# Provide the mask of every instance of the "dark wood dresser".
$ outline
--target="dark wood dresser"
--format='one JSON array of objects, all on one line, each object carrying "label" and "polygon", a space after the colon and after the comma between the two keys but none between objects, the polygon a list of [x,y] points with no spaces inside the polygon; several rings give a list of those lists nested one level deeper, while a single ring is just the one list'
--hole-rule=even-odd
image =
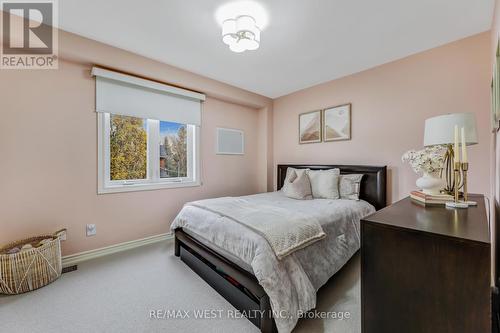
[{"label": "dark wood dresser", "polygon": [[406,198],[361,220],[361,266],[362,333],[446,333],[458,333],[462,332],[479,333],[491,332],[490,246],[489,228],[484,197],[480,195],[471,195],[470,200],[478,201],[478,206],[465,209],[449,209],[442,206],[424,207]]}]

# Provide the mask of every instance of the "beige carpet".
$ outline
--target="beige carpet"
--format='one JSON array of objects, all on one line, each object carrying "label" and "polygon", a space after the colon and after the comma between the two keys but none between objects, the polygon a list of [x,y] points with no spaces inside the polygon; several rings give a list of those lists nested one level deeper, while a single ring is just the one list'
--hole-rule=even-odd
[{"label": "beige carpet", "polygon": [[[77,271],[65,274],[53,284],[30,293],[14,296],[0,296],[0,331],[13,333],[22,332],[236,332],[259,332],[246,318],[227,318],[227,313],[234,313],[234,308],[176,257],[173,256],[173,240],[163,243],[144,247],[82,263]],[[349,311],[351,319],[302,319],[294,332],[360,332],[359,279],[359,255],[357,255],[319,291],[317,311]],[[150,319],[151,310],[178,310],[176,319]],[[194,311],[217,310],[215,316],[222,312],[222,318],[210,319],[194,319]],[[188,311],[189,318],[180,318],[186,315],[184,311]]]}]

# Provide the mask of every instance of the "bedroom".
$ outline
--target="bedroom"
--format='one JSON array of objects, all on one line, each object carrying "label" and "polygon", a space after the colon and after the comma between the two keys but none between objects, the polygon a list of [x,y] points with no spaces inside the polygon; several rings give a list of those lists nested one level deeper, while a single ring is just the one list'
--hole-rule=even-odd
[{"label": "bedroom", "polygon": [[[500,110],[496,105],[500,6],[494,1],[316,1],[204,1],[84,1],[43,1],[47,6],[20,1],[2,1],[2,58],[0,69],[0,150],[2,158],[0,170],[0,320],[7,331],[81,331],[256,332],[260,331],[299,332],[374,332],[373,325],[384,331],[424,332],[423,319],[437,332],[447,332],[463,326],[464,333],[496,329],[496,212],[500,193],[497,133]],[[466,133],[469,170],[459,170],[459,176],[467,175],[467,192],[483,195],[474,207],[462,208],[410,205],[401,211],[370,220],[369,213],[382,214],[405,203],[423,175],[401,158],[408,150],[420,151],[441,133],[451,138],[444,144],[454,144],[454,126],[462,124]],[[419,255],[403,255],[403,248],[412,242],[403,231],[427,232],[430,240],[440,242],[444,233],[482,248],[475,258],[472,251],[461,252],[458,272],[455,257],[438,259],[426,282],[436,285],[421,294],[441,300],[436,309],[414,295],[403,310],[396,293],[376,293],[389,283],[394,290],[421,289],[421,282],[404,279],[405,270],[383,271],[361,271],[382,259],[393,264],[414,266],[406,275],[422,276],[428,251],[443,243],[415,244]],[[51,243],[57,273],[47,270],[43,280],[31,266],[12,273],[18,257],[37,254],[38,241],[22,250],[24,238],[50,234],[64,229]],[[384,235],[401,249],[401,258],[385,253],[377,258],[363,251],[383,244],[363,241],[364,228],[389,219],[395,235]],[[264,262],[279,266],[297,259],[301,286],[285,287],[285,280],[260,276],[254,262],[256,248],[265,250]],[[289,235],[306,222],[317,233],[299,243],[275,253],[266,224],[245,216],[268,218]],[[281,190],[282,184],[308,181],[312,200],[290,199],[304,188]],[[365,175],[350,184],[361,200],[348,199],[339,183],[353,174]],[[368,202],[370,209],[358,212],[351,225],[336,213]],[[442,282],[453,272],[461,277],[459,298],[446,299],[456,285]],[[282,304],[296,304],[304,317],[291,319],[279,313]],[[415,226],[393,225],[402,214],[416,214]],[[229,197],[236,198],[232,211],[216,202],[199,200]],[[176,235],[170,226],[180,227],[183,222],[201,230]],[[444,163],[440,190],[450,185],[446,178],[456,176]],[[464,162],[460,134],[453,152]],[[330,249],[320,261],[312,252],[323,247]],[[434,118],[449,114],[457,118],[443,123]],[[290,167],[311,170],[286,176]],[[442,126],[440,131],[431,131],[432,119]],[[335,232],[339,243],[326,247]],[[274,317],[263,316],[263,310],[275,310]],[[464,267],[471,262],[479,263],[467,272]],[[471,301],[462,306],[452,306],[462,299]],[[290,295],[280,299],[280,286]]]}]

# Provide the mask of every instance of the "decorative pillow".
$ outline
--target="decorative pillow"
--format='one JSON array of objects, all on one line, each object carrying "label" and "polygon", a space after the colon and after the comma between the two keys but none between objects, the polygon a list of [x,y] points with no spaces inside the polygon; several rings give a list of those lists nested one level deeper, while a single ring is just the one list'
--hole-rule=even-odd
[{"label": "decorative pillow", "polygon": [[293,181],[293,179],[291,180],[292,175],[294,175],[294,177],[298,177],[299,176],[303,174],[301,173],[306,173],[311,169],[297,169],[289,167],[288,166],[285,179],[282,187],[281,190],[281,191],[285,192],[286,188],[291,181]]},{"label": "decorative pillow", "polygon": [[345,175],[340,175],[339,183],[339,187],[340,197],[342,199],[359,200],[360,185],[363,174],[347,174]]},{"label": "decorative pillow", "polygon": [[311,186],[307,173],[303,172],[299,175],[297,175],[297,171],[293,170],[290,175],[288,183],[284,183],[288,186],[283,186],[283,193],[288,197],[301,200],[305,200],[312,199]]},{"label": "decorative pillow", "polygon": [[313,198],[339,199],[339,181],[340,169],[330,169],[328,170],[309,170],[307,174],[308,174],[311,185]]}]

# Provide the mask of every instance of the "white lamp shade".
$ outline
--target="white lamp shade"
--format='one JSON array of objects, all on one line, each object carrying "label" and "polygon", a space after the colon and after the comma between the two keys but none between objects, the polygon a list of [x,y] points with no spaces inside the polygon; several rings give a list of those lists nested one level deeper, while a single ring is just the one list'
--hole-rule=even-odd
[{"label": "white lamp shade", "polygon": [[234,19],[226,19],[222,24],[222,35],[224,36],[228,34],[232,34],[236,33],[237,29],[236,28],[236,20]]},{"label": "white lamp shade", "polygon": [[230,45],[235,42],[237,40],[235,36],[236,30],[236,20],[232,19],[228,19],[223,22],[222,26],[222,30],[223,42],[228,45]]},{"label": "white lamp shade", "polygon": [[249,40],[247,41],[245,46],[247,50],[255,50],[259,48],[259,43],[255,40]]},{"label": "white lamp shade", "polygon": [[454,144],[454,129],[457,125],[459,129],[464,127],[466,145],[478,144],[475,115],[472,113],[455,113],[451,114],[443,115],[430,118],[425,121],[424,146],[429,146],[447,144]]},{"label": "white lamp shade", "polygon": [[244,48],[246,50],[254,50],[258,49],[259,45],[259,43],[253,39],[246,39],[246,38],[238,41],[238,45],[239,43],[243,49]]},{"label": "white lamp shade", "polygon": [[254,35],[254,40],[258,43],[260,43],[260,33],[261,33],[260,29],[256,26],[255,26],[253,31],[252,31]]},{"label": "white lamp shade", "polygon": [[245,51],[246,49],[242,43],[241,45],[241,41],[237,41],[239,42],[234,43],[229,46],[230,50],[236,53],[240,53]]},{"label": "white lamp shade", "polygon": [[228,45],[231,45],[237,42],[237,38],[233,35],[232,34],[228,34],[223,36],[223,42]]},{"label": "white lamp shade", "polygon": [[253,32],[255,25],[255,21],[252,17],[244,15],[245,16],[239,16],[236,20],[236,26],[238,31],[246,31]]},{"label": "white lamp shade", "polygon": [[222,40],[233,52],[240,53],[249,50],[255,50],[259,48],[261,31],[257,25],[255,20],[252,16],[246,15],[240,15],[235,18],[228,18],[222,22]]}]

